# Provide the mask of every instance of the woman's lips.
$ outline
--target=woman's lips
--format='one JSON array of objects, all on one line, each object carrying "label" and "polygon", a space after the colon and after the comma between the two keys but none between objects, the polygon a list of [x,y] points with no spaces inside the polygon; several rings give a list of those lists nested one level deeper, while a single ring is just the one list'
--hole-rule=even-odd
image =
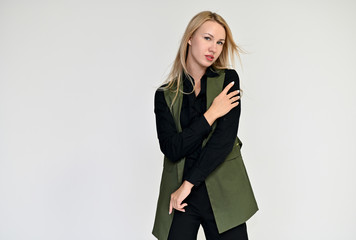
[{"label": "woman's lips", "polygon": [[214,57],[215,56],[209,55],[205,55],[206,59],[209,61],[213,61]]}]

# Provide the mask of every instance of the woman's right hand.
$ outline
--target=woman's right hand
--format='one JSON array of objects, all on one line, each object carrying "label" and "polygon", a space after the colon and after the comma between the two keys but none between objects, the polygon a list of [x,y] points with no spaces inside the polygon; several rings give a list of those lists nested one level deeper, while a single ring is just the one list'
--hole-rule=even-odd
[{"label": "woman's right hand", "polygon": [[213,124],[216,119],[223,116],[228,113],[231,109],[237,106],[238,106],[239,102],[237,101],[240,97],[235,95],[239,94],[239,90],[234,91],[228,94],[229,89],[234,85],[233,81],[226,86],[220,94],[216,97],[215,98],[212,104],[208,110],[204,113],[204,116],[208,122],[210,126]]}]

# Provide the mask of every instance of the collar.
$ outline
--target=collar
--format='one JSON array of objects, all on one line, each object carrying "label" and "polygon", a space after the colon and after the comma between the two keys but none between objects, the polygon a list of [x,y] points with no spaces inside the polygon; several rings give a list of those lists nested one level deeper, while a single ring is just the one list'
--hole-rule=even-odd
[{"label": "collar", "polygon": [[[220,75],[213,67],[208,67],[206,70],[206,71],[202,77],[203,80],[205,76],[208,77],[216,77]],[[182,82],[186,82],[190,83],[190,82],[184,74],[184,79],[183,77],[184,81]],[[195,80],[192,77],[193,81]]]},{"label": "collar", "polygon": [[205,75],[207,75],[207,77],[215,77],[219,76],[219,74],[216,70],[216,69],[212,67],[208,67],[210,68],[207,68]]}]

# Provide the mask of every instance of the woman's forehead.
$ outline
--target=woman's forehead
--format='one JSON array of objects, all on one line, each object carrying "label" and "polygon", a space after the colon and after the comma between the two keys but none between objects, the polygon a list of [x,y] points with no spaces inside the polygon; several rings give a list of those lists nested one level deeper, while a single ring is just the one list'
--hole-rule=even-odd
[{"label": "woman's forehead", "polygon": [[220,24],[214,21],[206,21],[198,28],[196,32],[198,32],[202,34],[206,33],[211,35],[216,38],[225,38],[225,31],[224,27]]}]

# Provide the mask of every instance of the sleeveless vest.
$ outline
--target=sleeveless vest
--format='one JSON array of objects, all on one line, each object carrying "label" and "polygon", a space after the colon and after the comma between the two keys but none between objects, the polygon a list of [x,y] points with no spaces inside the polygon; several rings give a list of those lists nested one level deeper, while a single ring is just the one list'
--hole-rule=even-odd
[{"label": "sleeveless vest", "polygon": [[[247,221],[258,209],[251,185],[244,165],[240,150],[242,143],[238,137],[236,137],[235,143],[231,151],[222,164],[217,167],[205,180],[206,186],[216,222],[219,234]],[[183,171],[184,170],[185,158],[174,163],[164,156],[164,161],[159,194],[154,225],[152,234],[160,240],[167,240],[175,209],[171,214],[168,213],[169,209],[170,195],[179,188],[182,183]],[[220,75],[213,77],[207,77],[207,90],[206,88],[207,109],[210,107],[215,97],[221,93],[225,77],[225,70],[213,70]],[[169,90],[165,90],[164,94],[166,102],[170,109],[176,125],[178,133],[182,131],[180,123],[180,115],[183,98],[183,93],[178,95],[172,107],[171,106],[175,93]],[[203,148],[214,132],[217,124],[215,120],[210,133],[206,139],[203,140]],[[183,83],[180,87],[181,93],[183,89]]]}]

